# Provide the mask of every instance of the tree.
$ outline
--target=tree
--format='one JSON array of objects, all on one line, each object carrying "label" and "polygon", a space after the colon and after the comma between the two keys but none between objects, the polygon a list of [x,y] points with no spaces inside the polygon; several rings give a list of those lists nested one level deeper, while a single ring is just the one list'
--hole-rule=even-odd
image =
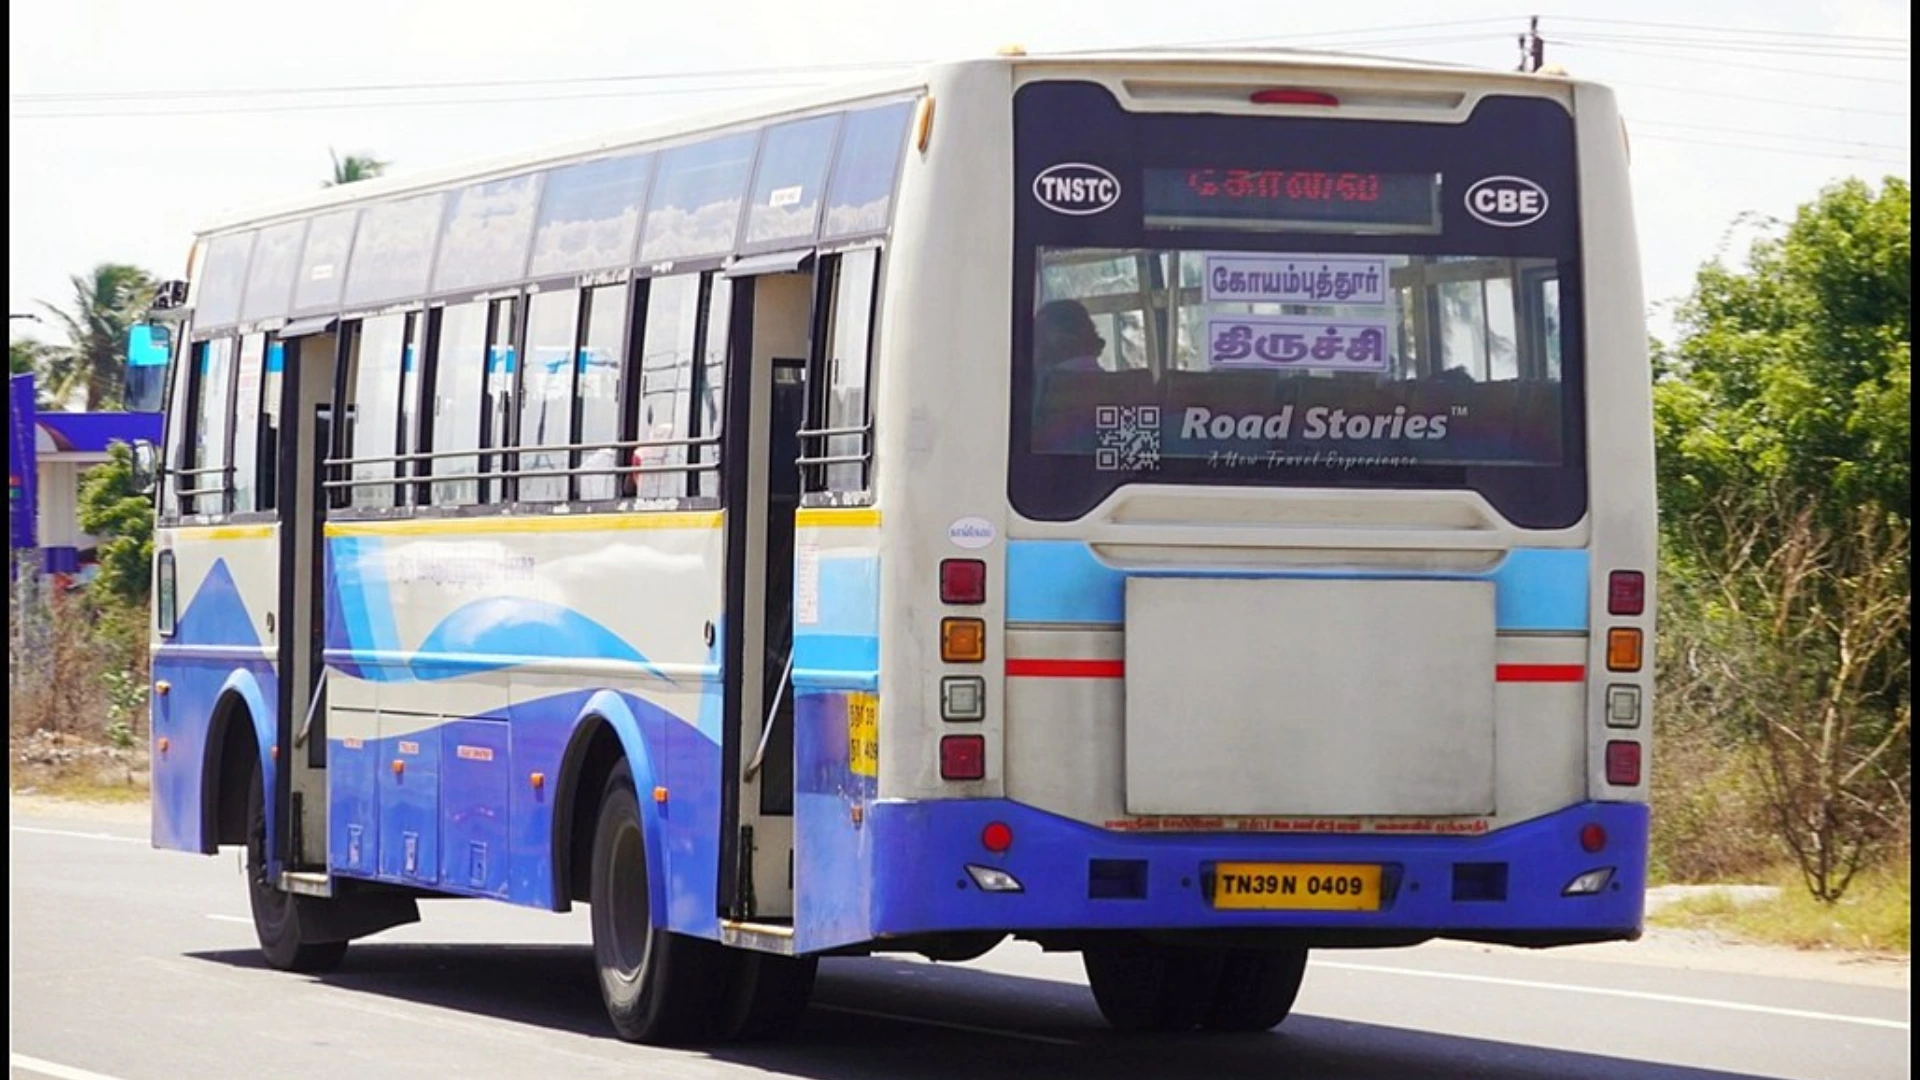
[{"label": "tree", "polygon": [[330,148],[329,153],[332,160],[332,176],[323,186],[332,187],[374,178],[383,175],[390,163],[375,158],[369,153],[349,154],[343,157]]},{"label": "tree", "polygon": [[148,311],[156,281],[149,272],[128,264],[102,263],[87,274],[70,277],[74,292],[71,312],[44,300],[38,303],[52,313],[66,334],[67,343],[46,349],[39,368],[49,399],[63,405],[84,389],[87,409],[99,410],[119,407],[125,388],[127,331]]},{"label": "tree", "polygon": [[1889,177],[1878,193],[1857,179],[1833,185],[1750,248],[1744,269],[1707,264],[1680,313],[1680,341],[1656,352],[1655,418],[1664,542],[1660,705],[1666,720],[1707,720],[1753,749],[1760,787],[1777,836],[1817,899],[1835,903],[1878,843],[1906,840],[1911,790],[1910,191],[1905,181]]},{"label": "tree", "polygon": [[100,573],[92,586],[131,605],[143,607],[149,594],[153,530],[153,505],[150,498],[136,489],[131,449],[121,442],[109,447],[109,460],[89,469],[82,480],[78,497],[78,522],[83,530],[97,539],[96,555]]},{"label": "tree", "polygon": [[1743,272],[1716,262],[1701,268],[1693,294],[1680,309],[1680,341],[1661,361],[1655,397],[1662,502],[1665,519],[1699,522],[1720,491],[1785,488],[1815,499],[1822,524],[1842,530],[1856,506],[1876,503],[1910,523],[1910,190],[1907,181],[1889,177],[1878,194],[1860,179],[1835,184],[1799,210],[1784,232],[1753,243]]}]

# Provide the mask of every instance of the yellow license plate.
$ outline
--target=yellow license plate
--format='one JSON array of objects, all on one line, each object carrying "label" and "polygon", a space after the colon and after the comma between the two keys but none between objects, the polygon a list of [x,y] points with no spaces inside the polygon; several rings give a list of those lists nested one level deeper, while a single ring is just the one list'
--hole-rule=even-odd
[{"label": "yellow license plate", "polygon": [[1379,865],[1329,864],[1229,863],[1215,865],[1212,905],[1220,910],[1314,910],[1377,911],[1382,906],[1382,869]]}]

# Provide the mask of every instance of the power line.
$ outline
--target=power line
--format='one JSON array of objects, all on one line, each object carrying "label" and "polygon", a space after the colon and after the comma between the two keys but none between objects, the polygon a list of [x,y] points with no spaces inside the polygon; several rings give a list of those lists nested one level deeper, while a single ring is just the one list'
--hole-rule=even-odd
[{"label": "power line", "polygon": [[[1129,49],[1178,48],[1291,42],[1336,37],[1362,37],[1383,33],[1398,34],[1413,30],[1450,29],[1492,24],[1510,24],[1514,16],[1448,20],[1424,23],[1395,24],[1338,30],[1317,31],[1154,43],[1123,47]],[[1106,49],[1077,50],[1091,52],[1113,51]],[[1345,47],[1346,43],[1334,43],[1328,47]]]},{"label": "power line", "polygon": [[580,100],[713,93],[731,93],[751,91],[816,87],[823,84],[815,82],[787,82],[593,92],[589,93],[424,100],[369,100],[333,103],[305,103],[255,106],[223,106],[207,108],[146,110],[120,109],[85,111],[57,111],[9,114],[10,119],[23,120],[121,118],[166,118],[249,114],[356,110],[576,101]]},{"label": "power line", "polygon": [[402,83],[346,84],[327,86],[237,88],[233,89],[202,88],[174,90],[155,89],[124,91],[79,91],[10,95],[10,104],[44,104],[134,99],[144,101],[175,99],[486,89],[511,89],[550,86],[764,76],[855,70],[890,69],[912,66],[920,61],[792,65],[770,67],[542,78]]},{"label": "power line", "polygon": [[1628,121],[1632,129],[1644,124],[1653,126],[1708,133],[1745,136],[1808,143],[1816,143],[1906,153],[1910,152],[1910,146],[1854,140],[1799,135],[1751,129],[1728,128],[1716,125],[1698,124],[1660,120],[1641,120],[1629,117]]},{"label": "power line", "polygon": [[1802,157],[1863,161],[1886,165],[1907,165],[1907,160],[1872,156],[1768,146],[1736,141],[1712,140],[1648,133],[1643,134],[1635,133],[1631,137],[1635,142],[1642,139],[1699,146],[1740,149]]},{"label": "power line", "polygon": [[1607,79],[1607,85],[1618,87],[1626,87],[1685,95],[1743,101],[1792,107],[1836,111],[1864,115],[1895,117],[1908,117],[1911,111],[1905,109],[1893,110],[1866,108],[1843,104],[1837,104],[1656,84],[1625,80]]},{"label": "power line", "polygon": [[1871,49],[1866,46],[1847,46],[1843,47],[1765,42],[1743,42],[1719,40],[1709,38],[1607,34],[1578,31],[1580,41],[1643,45],[1673,49],[1708,50],[1716,52],[1732,52],[1772,55],[1864,60],[1884,62],[1902,62],[1910,59],[1910,51],[1895,48]]},{"label": "power line", "polygon": [[1550,41],[1555,45],[1589,51],[1646,57],[1670,61],[1683,61],[1696,64],[1766,72],[1771,74],[1815,78],[1824,78],[1882,85],[1909,86],[1909,80],[1781,68],[1772,65],[1752,64],[1702,57],[1677,55],[1627,47],[1588,44],[1575,40],[1555,38]]},{"label": "power line", "polygon": [[1853,41],[1863,42],[1883,42],[1890,39],[1875,35],[1851,35],[1814,33],[1791,30],[1756,29],[1708,25],[1565,15],[1554,15],[1555,19],[1567,22],[1697,31],[1721,35],[1734,34],[1756,36],[1773,36],[1809,40]]}]

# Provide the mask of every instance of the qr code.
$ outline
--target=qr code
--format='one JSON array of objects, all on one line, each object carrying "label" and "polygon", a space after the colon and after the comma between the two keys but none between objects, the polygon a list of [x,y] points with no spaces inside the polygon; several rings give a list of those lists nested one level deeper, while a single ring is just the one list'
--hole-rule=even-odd
[{"label": "qr code", "polygon": [[1136,471],[1157,469],[1160,456],[1160,411],[1158,406],[1129,406],[1103,405],[1096,407],[1095,426],[1096,439],[1095,468],[1102,471]]}]

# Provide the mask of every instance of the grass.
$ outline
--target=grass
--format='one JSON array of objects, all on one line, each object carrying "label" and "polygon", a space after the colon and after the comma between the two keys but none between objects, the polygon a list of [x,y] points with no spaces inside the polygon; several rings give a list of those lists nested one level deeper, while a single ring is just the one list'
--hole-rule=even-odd
[{"label": "grass", "polygon": [[10,787],[12,793],[18,794],[30,788],[31,794],[70,801],[104,803],[146,803],[150,796],[149,788],[143,783],[106,783],[85,775],[46,775],[25,780],[16,774]]},{"label": "grass", "polygon": [[1656,926],[1711,929],[1756,942],[1805,949],[1837,949],[1910,954],[1911,902],[1910,863],[1863,871],[1838,903],[1828,906],[1813,899],[1794,870],[1784,867],[1768,875],[1765,883],[1779,886],[1778,897],[1737,905],[1728,893],[1717,892],[1680,900],[1651,915],[1648,920]]}]

